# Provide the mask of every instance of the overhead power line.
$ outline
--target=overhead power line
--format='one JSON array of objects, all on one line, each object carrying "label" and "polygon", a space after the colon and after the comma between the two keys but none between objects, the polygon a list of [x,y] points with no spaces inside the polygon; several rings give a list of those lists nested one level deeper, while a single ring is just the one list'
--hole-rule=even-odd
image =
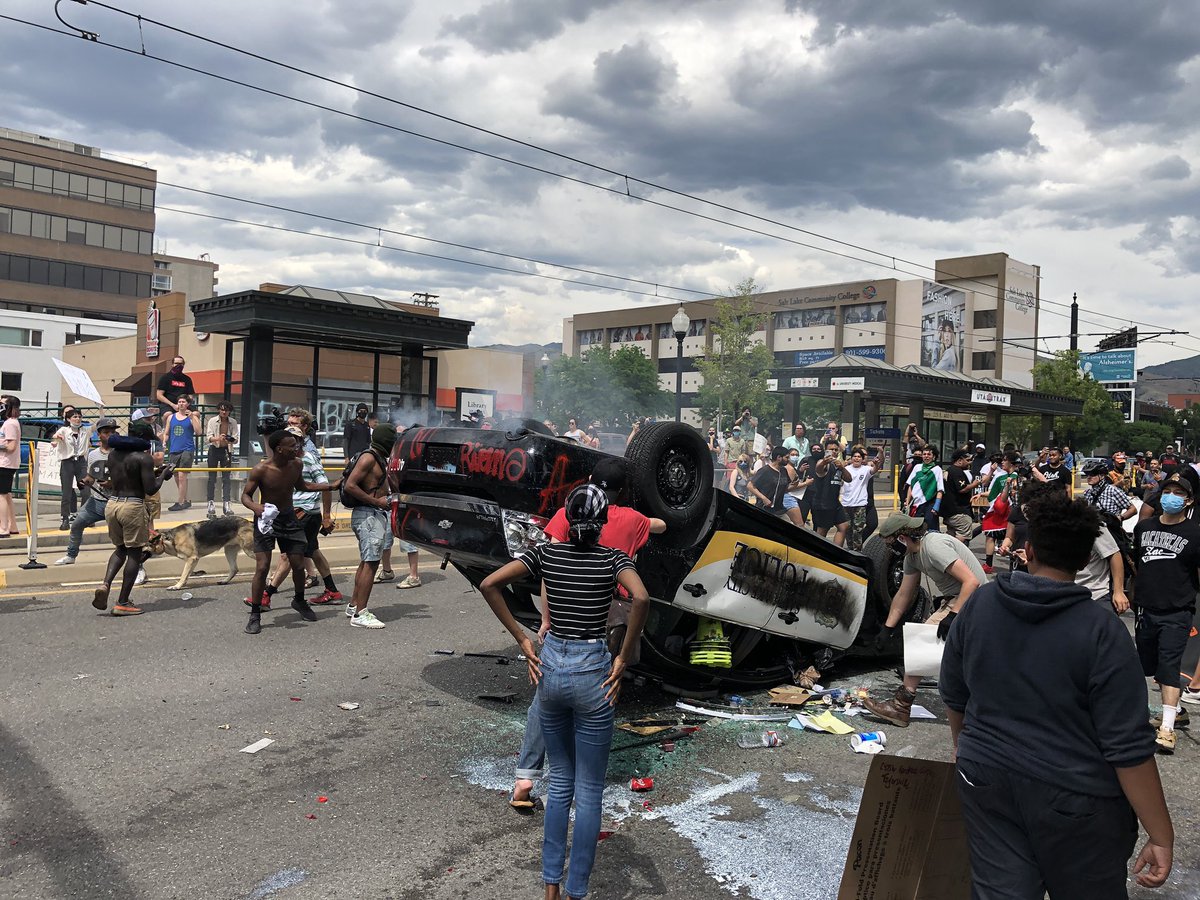
[{"label": "overhead power line", "polygon": [[[267,57],[222,41],[96,0],[73,0],[82,5],[92,4],[137,21],[140,30],[144,22],[270,65],[425,115],[621,179],[625,186],[624,190],[573,176],[324,105],[148,53],[142,40],[141,51],[100,40],[97,33],[71,26],[75,33],[9,16],[0,17],[67,37],[83,37],[92,43],[132,54],[294,102],[519,167],[697,218],[839,257],[922,278],[939,275],[937,268],[707,199],[526,141],[287,63]],[[629,184],[636,184],[852,249],[872,254],[890,262],[863,258],[700,213],[633,193]],[[998,294],[998,286],[974,279],[948,275],[962,284],[973,285]],[[1160,326],[1093,310],[1095,315],[1116,321],[1156,328]],[[1071,304],[1039,296],[1040,303],[1066,308]],[[900,263],[923,270],[916,272],[900,267]]]}]

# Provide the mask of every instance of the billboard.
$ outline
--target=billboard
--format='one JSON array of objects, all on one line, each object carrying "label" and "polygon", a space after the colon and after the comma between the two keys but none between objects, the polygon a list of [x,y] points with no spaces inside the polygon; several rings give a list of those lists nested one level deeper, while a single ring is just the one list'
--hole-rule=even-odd
[{"label": "billboard", "polygon": [[963,368],[963,354],[966,304],[966,292],[931,282],[924,282],[921,310],[921,365],[948,371],[961,372]]},{"label": "billboard", "polygon": [[774,314],[774,328],[779,329],[793,329],[814,327],[831,326],[836,325],[836,311],[834,307],[825,307],[816,309],[779,311]]},{"label": "billboard", "polygon": [[887,304],[882,302],[848,305],[843,307],[844,315],[844,321],[846,325],[871,323],[887,323]]},{"label": "billboard", "polygon": [[874,359],[884,360],[886,357],[886,346],[862,346],[860,347],[848,347],[844,348],[844,353],[849,356],[856,356]]},{"label": "billboard", "polygon": [[1120,409],[1124,417],[1124,420],[1127,424],[1133,422],[1135,417],[1135,389],[1131,388],[1107,388],[1108,391],[1115,406]]},{"label": "billboard", "polygon": [[[691,320],[686,335],[688,337],[701,337],[705,335],[706,327],[706,320],[701,319],[697,320]],[[658,326],[658,338],[663,340],[670,339],[674,339],[675,336],[672,323],[660,323]]]},{"label": "billboard", "polygon": [[1136,381],[1136,351],[1132,349],[1118,349],[1080,355],[1079,368],[1082,375],[1100,383],[1131,382]]},{"label": "billboard", "polygon": [[603,344],[604,340],[604,329],[590,329],[579,332],[579,342],[581,349],[595,345]]},{"label": "billboard", "polygon": [[610,343],[622,343],[649,340],[651,339],[652,333],[650,326],[646,325],[616,327],[610,330]]},{"label": "billboard", "polygon": [[1033,387],[1032,370],[1035,358],[1034,346],[1038,331],[1039,274],[1037,267],[1009,258],[1006,262],[1002,313],[1003,333],[997,336],[1004,340],[984,349],[994,349],[1000,358],[997,365],[1003,379],[1021,384],[1026,387]]}]

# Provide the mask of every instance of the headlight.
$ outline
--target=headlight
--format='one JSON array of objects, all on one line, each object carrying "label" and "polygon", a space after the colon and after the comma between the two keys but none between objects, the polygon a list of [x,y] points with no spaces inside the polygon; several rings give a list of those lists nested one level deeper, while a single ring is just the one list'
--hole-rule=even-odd
[{"label": "headlight", "polygon": [[503,510],[502,515],[503,529],[508,551],[514,557],[523,552],[548,541],[543,529],[548,523],[548,519],[534,515]]}]

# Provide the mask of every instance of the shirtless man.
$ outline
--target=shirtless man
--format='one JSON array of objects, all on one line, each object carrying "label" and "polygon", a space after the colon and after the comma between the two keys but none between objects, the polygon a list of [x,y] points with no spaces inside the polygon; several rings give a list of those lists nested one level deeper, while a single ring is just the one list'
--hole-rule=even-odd
[{"label": "shirtless man", "polygon": [[380,561],[393,545],[386,469],[396,438],[396,430],[389,422],[375,426],[368,451],[362,453],[346,479],[344,494],[354,501],[351,517],[351,526],[358,540],[361,560],[355,576],[352,600],[346,610],[352,626],[380,630],[386,626],[366,608]]},{"label": "shirtless man", "polygon": [[[256,465],[247,478],[241,497],[242,504],[254,513],[254,541],[256,565],[252,583],[250,614],[244,633],[257,635],[261,630],[262,600],[273,551],[277,542],[281,553],[287,555],[291,568],[295,593],[291,606],[307,621],[314,621],[318,618],[304,597],[304,552],[308,539],[294,511],[293,491],[328,492],[337,488],[341,482],[318,484],[306,482],[302,477],[302,447],[294,435],[286,431],[276,431],[266,439],[273,456]],[[260,493],[261,503],[254,500],[256,490]]]},{"label": "shirtless man", "polygon": [[110,537],[115,547],[108,564],[103,584],[95,593],[92,605],[99,610],[107,609],[112,582],[123,565],[124,573],[118,599],[112,610],[114,616],[140,615],[145,611],[131,602],[130,595],[143,560],[149,539],[150,520],[145,497],[158,493],[165,479],[170,479],[173,467],[168,464],[156,475],[150,442],[141,438],[113,436],[109,443],[108,469],[111,497],[106,504],[105,515]]}]

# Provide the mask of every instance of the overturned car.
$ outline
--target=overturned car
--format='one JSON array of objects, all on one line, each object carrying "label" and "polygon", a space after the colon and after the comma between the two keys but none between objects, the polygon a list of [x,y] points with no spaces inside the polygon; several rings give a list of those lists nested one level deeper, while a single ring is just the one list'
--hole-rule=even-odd
[{"label": "overturned car", "polygon": [[[874,653],[873,641],[898,583],[897,559],[879,538],[871,538],[862,554],[847,550],[713,487],[713,463],[705,442],[693,428],[674,423],[655,423],[639,430],[624,452],[629,464],[628,505],[667,522],[667,532],[652,536],[635,561],[652,599],[637,671],[686,690],[779,684],[811,665],[823,671],[847,651]],[[584,483],[603,452],[549,434],[539,422],[513,420],[492,431],[458,427],[410,428],[397,441],[388,470],[394,500],[392,524],[395,535],[443,558],[475,585],[522,550],[545,539],[543,529],[573,488]],[[514,617],[535,631],[540,621],[539,586],[531,581],[505,590]]]}]

